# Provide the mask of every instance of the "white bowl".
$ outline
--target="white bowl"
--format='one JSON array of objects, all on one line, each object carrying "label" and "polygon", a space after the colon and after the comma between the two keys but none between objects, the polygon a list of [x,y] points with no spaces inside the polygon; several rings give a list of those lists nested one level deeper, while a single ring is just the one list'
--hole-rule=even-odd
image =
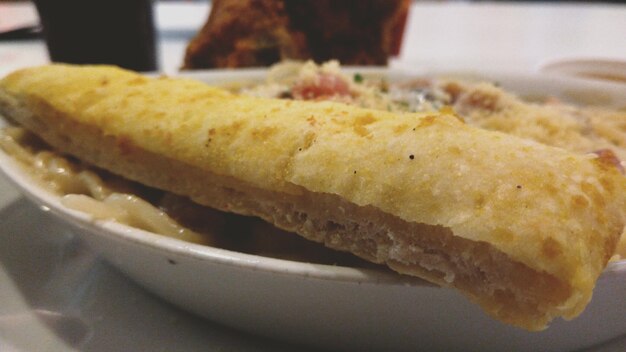
[{"label": "white bowl", "polygon": [[[556,320],[547,331],[532,333],[506,325],[492,319],[454,290],[436,287],[421,280],[384,271],[294,262],[241,253],[183,242],[109,221],[94,220],[87,214],[64,207],[59,198],[38,186],[11,157],[0,151],[0,169],[25,195],[67,222],[80,237],[126,274],[159,296],[182,308],[221,323],[253,333],[312,346],[351,350],[475,350],[486,351],[521,350],[561,351],[579,349],[606,341],[626,333],[626,261],[611,263],[600,277],[592,301],[581,316],[570,322]],[[572,91],[581,94],[592,92],[610,105],[626,105],[626,93],[614,85],[540,75],[466,72],[461,76],[496,80],[502,85],[523,95],[550,95],[572,101]],[[215,83],[245,79],[261,79],[266,72],[259,70],[188,73],[184,75]],[[357,69],[366,73],[388,75],[393,78],[407,78],[417,73],[395,71]]]}]

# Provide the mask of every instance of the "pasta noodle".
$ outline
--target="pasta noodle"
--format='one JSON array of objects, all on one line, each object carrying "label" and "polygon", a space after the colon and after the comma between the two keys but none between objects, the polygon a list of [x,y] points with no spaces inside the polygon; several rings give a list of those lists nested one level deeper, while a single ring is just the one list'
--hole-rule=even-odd
[{"label": "pasta noodle", "polygon": [[26,167],[30,169],[39,183],[51,191],[62,196],[61,203],[69,208],[85,212],[91,215],[94,219],[103,220],[113,220],[134,227],[170,237],[190,242],[204,244],[210,244],[214,242],[210,235],[197,233],[180,225],[164,212],[155,206],[133,194],[116,192],[107,185],[95,172],[78,168],[65,158],[49,151],[42,151],[34,152],[21,145],[18,141],[27,137],[27,132],[21,128],[13,127],[2,130],[0,137],[0,147]]}]

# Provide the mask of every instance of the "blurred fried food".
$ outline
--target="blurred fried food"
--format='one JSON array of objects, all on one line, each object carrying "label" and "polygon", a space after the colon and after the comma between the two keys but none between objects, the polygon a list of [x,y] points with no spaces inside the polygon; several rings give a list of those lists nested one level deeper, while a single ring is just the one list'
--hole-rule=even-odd
[{"label": "blurred fried food", "polygon": [[215,0],[208,20],[187,47],[183,69],[267,66],[285,59],[312,59],[319,62],[335,59],[346,65],[385,65],[389,57],[399,52],[410,1],[406,0],[352,0],[342,1],[320,0]]}]

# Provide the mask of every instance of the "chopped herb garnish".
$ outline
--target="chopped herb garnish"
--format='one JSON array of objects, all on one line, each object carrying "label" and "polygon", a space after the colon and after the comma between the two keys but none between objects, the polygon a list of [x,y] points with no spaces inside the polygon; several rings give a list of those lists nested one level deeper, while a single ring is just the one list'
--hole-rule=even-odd
[{"label": "chopped herb garnish", "polygon": [[362,83],[364,79],[363,76],[359,73],[355,73],[353,77],[354,82],[357,83]]}]

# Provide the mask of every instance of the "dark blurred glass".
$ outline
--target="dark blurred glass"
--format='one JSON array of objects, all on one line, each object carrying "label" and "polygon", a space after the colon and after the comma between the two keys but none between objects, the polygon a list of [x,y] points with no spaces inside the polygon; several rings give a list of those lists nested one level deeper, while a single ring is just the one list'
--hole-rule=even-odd
[{"label": "dark blurred glass", "polygon": [[51,61],[80,64],[111,64],[138,71],[153,71],[157,69],[155,34],[152,0],[34,0],[44,31],[44,35]]}]

